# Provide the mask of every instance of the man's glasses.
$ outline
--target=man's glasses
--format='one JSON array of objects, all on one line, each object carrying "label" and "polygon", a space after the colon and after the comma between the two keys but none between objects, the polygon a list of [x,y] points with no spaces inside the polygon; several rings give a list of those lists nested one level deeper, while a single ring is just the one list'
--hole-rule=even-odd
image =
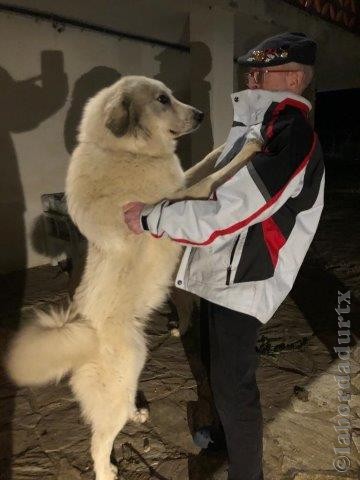
[{"label": "man's glasses", "polygon": [[271,70],[265,69],[267,70],[256,70],[248,72],[244,74],[246,84],[252,82],[256,84],[260,84],[262,83],[264,79],[266,74],[275,73],[293,72],[298,70]]}]

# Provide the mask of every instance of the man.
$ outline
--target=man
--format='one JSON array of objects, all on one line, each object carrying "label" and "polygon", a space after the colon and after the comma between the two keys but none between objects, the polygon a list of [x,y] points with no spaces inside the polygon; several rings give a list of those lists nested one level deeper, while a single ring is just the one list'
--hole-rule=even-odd
[{"label": "man", "polygon": [[214,166],[223,166],[235,156],[250,137],[262,136],[264,148],[243,168],[216,190],[209,200],[165,201],[149,206],[134,202],[124,207],[126,223],[135,234],[147,230],[156,237],[164,235],[187,246],[176,279],[176,286],[197,294],[208,301],[211,377],[211,384],[215,402],[225,434],[229,460],[229,480],[262,480],[262,416],[255,374],[258,360],[255,349],[259,326],[269,320],[290,291],[317,228],[323,206],[325,173],[320,146],[308,120],[311,104],[301,95],[311,80],[317,45],[302,33],[285,33],[267,39],[238,59],[239,64],[248,65],[247,81],[249,89],[232,95],[234,110],[234,122],[227,141]]}]

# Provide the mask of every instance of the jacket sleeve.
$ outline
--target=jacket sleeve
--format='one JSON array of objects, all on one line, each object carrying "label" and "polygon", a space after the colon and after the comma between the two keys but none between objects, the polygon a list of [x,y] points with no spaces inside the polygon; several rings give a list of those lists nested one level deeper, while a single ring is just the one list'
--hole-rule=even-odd
[{"label": "jacket sleeve", "polygon": [[207,200],[189,200],[172,202],[165,200],[156,205],[146,206],[140,215],[143,227],[156,237],[166,236],[179,243],[200,247],[211,245],[218,237],[239,235],[241,230],[270,217],[285,203],[288,198],[295,194],[304,170],[316,146],[317,139],[311,127],[301,112],[295,115],[280,115],[266,127],[263,133],[264,139],[264,148],[250,162],[216,190],[214,198]]}]

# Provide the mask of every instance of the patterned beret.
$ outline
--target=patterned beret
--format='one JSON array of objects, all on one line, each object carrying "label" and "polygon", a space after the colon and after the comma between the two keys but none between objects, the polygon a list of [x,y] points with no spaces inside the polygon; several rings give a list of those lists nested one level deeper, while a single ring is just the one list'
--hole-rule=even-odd
[{"label": "patterned beret", "polygon": [[258,45],[245,54],[236,59],[239,64],[256,67],[262,67],[280,65],[291,62],[295,62],[307,65],[314,65],[316,56],[317,44],[303,33],[287,32],[266,39]]}]

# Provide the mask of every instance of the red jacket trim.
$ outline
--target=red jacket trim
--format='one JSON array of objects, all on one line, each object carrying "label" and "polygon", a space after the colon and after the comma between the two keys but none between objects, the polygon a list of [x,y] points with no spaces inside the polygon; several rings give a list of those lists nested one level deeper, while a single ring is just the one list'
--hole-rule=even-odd
[{"label": "red jacket trim", "polygon": [[[271,206],[276,202],[292,179],[296,176],[305,168],[311,157],[314,151],[317,141],[317,137],[315,132],[313,138],[313,143],[309,152],[299,166],[295,171],[288,181],[275,195],[268,200],[265,204],[252,214],[243,220],[223,229],[216,230],[212,233],[208,239],[203,242],[196,242],[185,239],[170,237],[174,241],[185,244],[198,245],[206,246],[212,243],[217,237],[222,236],[233,233],[245,226]],[[152,235],[154,236],[159,237],[156,235]]]},{"label": "red jacket trim", "polygon": [[275,269],[278,259],[279,251],[286,242],[286,240],[275,221],[272,217],[270,217],[262,222],[261,224],[263,232],[264,240],[271,258],[273,265]]},{"label": "red jacket trim", "polygon": [[287,98],[279,103],[274,109],[272,113],[272,117],[266,130],[265,134],[268,140],[273,136],[274,132],[274,125],[281,111],[289,105],[298,109],[302,111],[306,116],[309,112],[309,107],[305,104],[301,102],[291,98]]}]

